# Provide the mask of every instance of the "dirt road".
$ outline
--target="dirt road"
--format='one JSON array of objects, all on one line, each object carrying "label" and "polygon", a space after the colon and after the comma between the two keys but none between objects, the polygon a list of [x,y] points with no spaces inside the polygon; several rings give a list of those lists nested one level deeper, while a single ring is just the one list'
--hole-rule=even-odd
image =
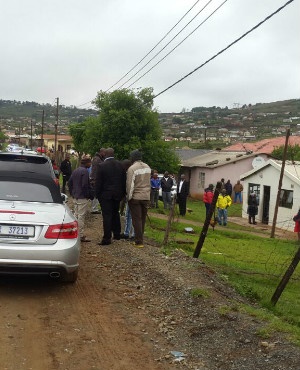
[{"label": "dirt road", "polygon": [[[287,342],[280,334],[264,340],[256,334],[265,325],[254,318],[238,312],[236,308],[241,299],[232,289],[219,281],[216,274],[199,261],[186,256],[179,251],[169,257],[162,254],[157,247],[146,243],[144,250],[136,249],[128,241],[114,241],[112,245],[103,247],[97,244],[101,236],[101,215],[90,216],[88,236],[94,241],[82,245],[79,279],[75,285],[69,285],[38,278],[0,278],[0,310],[1,318],[0,333],[1,343],[0,348],[1,370],[164,370],[172,369],[223,370],[300,370],[300,349]],[[171,351],[183,352],[186,356],[180,357]]]},{"label": "dirt road", "polygon": [[164,369],[155,360],[155,355],[152,342],[145,336],[136,323],[131,321],[130,317],[122,309],[122,297],[118,297],[113,289],[114,284],[119,284],[115,280],[108,283],[105,268],[100,269],[96,266],[104,262],[96,253],[83,252],[81,263],[80,277],[76,285],[62,285],[47,279],[23,279],[1,278],[0,293],[1,298],[0,309],[2,319],[0,332],[1,342],[0,351],[1,369],[17,370],[69,369]]}]

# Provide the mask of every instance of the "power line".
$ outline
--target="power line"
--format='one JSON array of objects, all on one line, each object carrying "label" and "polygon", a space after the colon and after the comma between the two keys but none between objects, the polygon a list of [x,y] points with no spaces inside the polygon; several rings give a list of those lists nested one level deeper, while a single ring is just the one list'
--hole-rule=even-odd
[{"label": "power line", "polygon": [[214,59],[220,55],[232,46],[238,42],[256,29],[276,14],[278,13],[288,5],[294,1],[295,0],[289,0],[289,1],[268,16],[262,21],[238,38],[216,54],[206,61],[189,73],[171,85],[154,96],[153,99],[154,99],[170,89],[194,73]]},{"label": "power line", "polygon": [[[189,34],[178,44],[168,53],[155,64],[141,76],[131,84],[127,87],[130,87],[137,82],[147,74],[159,64],[168,56],[178,47],[189,37],[201,26],[215,13],[228,1],[226,0],[221,4],[205,19]],[[121,87],[127,82],[130,80],[130,79],[124,83]],[[133,76],[134,77],[141,69]],[[152,59],[145,65],[149,64],[149,63]]]},{"label": "power line", "polygon": [[[187,15],[196,5],[200,0],[197,0],[192,6],[180,19],[165,35],[141,60],[137,63],[124,75],[114,84],[105,91],[106,92],[108,91],[116,85],[122,80],[133,70],[152,52],[171,32]],[[209,0],[211,1],[213,0]]]},{"label": "power line", "polygon": [[[213,0],[209,0],[201,10],[177,33],[162,49],[158,52],[142,67],[131,77],[118,88],[122,87],[134,77],[141,71],[167,47],[183,30],[200,14]],[[194,33],[196,29],[198,29],[203,22],[195,29],[169,52],[165,57],[160,60],[149,70],[146,73],[133,83],[134,84],[136,82],[155,67],[170,54],[182,43],[193,33]]]},{"label": "power line", "polygon": [[[165,35],[147,54],[124,75],[113,85],[104,92],[106,92],[108,91],[116,85],[123,79],[133,70],[153,51],[171,32],[187,15],[196,5],[200,0],[197,0],[192,6],[180,19]],[[76,106],[76,107],[80,107],[84,105],[88,104],[92,102],[92,100],[90,100],[86,102]],[[181,32],[195,17],[180,31]],[[135,75],[131,77],[131,79],[136,75],[135,73]],[[149,62],[142,68],[143,69]],[[153,58],[149,61],[151,62]],[[127,80],[124,84],[128,82]],[[169,43],[165,46],[166,47]],[[161,52],[163,50],[162,48]],[[156,53],[155,57],[157,55]],[[138,70],[137,74],[139,72]],[[123,86],[122,84],[121,88]],[[175,36],[176,37],[178,34]],[[174,38],[171,40],[172,41]],[[87,109],[90,107],[86,108]],[[209,0],[211,1],[213,0]]]}]

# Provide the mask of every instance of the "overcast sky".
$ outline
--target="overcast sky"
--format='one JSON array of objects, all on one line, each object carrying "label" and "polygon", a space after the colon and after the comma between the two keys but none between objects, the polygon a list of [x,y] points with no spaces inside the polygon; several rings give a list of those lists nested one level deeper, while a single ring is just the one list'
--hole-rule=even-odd
[{"label": "overcast sky", "polygon": [[[147,54],[195,4],[197,0],[25,0],[0,0],[1,63],[0,74],[0,99],[31,101],[54,104],[57,96],[62,104],[89,107],[99,90],[107,90],[119,80]],[[247,36],[193,74],[155,99],[154,106],[161,112],[179,112],[184,108],[188,110],[198,106],[209,106],[232,107],[237,104],[252,104],[300,98],[300,49],[299,45],[300,27],[300,0],[295,0]],[[121,86],[136,89],[142,87],[152,87],[156,95],[201,65],[286,3],[288,0],[224,0],[200,0],[175,28],[136,68],[109,91]],[[138,81],[137,80],[201,24],[199,28],[154,68]],[[195,18],[169,45],[165,46],[194,16]],[[160,54],[144,68],[145,64],[158,53]],[[131,78],[142,67],[142,72]],[[217,7],[221,7],[213,14]]]}]

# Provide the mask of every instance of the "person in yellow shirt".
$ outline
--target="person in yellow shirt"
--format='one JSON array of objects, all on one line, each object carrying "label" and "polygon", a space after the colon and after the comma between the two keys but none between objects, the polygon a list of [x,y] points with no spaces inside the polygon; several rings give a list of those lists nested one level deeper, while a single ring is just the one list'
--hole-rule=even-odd
[{"label": "person in yellow shirt", "polygon": [[218,212],[218,221],[219,225],[227,226],[227,220],[228,210],[227,212],[228,207],[230,207],[232,203],[232,200],[230,196],[228,195],[227,194],[225,189],[223,189],[219,195],[217,199],[216,205]]}]

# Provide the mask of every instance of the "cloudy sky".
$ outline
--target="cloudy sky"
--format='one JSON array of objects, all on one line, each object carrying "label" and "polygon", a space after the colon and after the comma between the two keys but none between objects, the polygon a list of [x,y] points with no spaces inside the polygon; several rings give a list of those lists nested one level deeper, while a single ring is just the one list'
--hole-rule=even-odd
[{"label": "cloudy sky", "polygon": [[[63,105],[75,105],[84,108],[90,107],[99,90],[108,91],[122,87],[135,89],[152,86],[156,95],[154,106],[161,112],[179,112],[184,108],[188,110],[197,106],[210,106],[231,107],[235,105],[300,98],[300,50],[299,46],[300,26],[300,0],[295,0],[251,33],[166,92],[161,92],[200,66],[285,4],[286,0],[92,0],[0,0],[1,63],[0,74],[0,99],[31,101],[54,104],[57,96]],[[153,48],[152,52],[144,58]]]}]

